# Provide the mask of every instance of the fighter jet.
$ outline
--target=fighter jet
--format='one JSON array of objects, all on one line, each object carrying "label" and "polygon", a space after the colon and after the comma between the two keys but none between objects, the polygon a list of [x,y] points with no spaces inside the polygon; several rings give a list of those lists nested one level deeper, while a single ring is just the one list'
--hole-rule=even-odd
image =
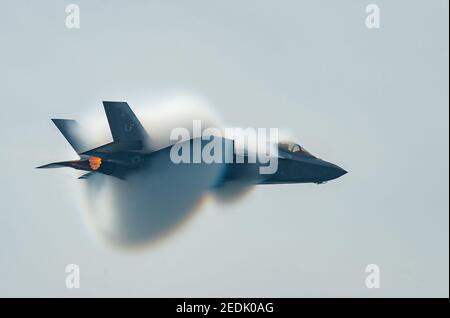
[{"label": "fighter jet", "polygon": [[[79,156],[79,160],[56,162],[37,167],[38,168],[51,168],[68,167],[79,170],[88,172],[78,179],[88,179],[97,173],[117,178],[126,182],[127,178],[134,173],[138,173],[140,169],[152,166],[152,161],[156,158],[166,157],[170,161],[170,150],[173,145],[159,149],[152,149],[145,146],[151,138],[126,102],[103,101],[103,105],[109,125],[113,141],[104,145],[90,149],[82,137],[80,125],[74,120],[66,119],[51,119]],[[231,182],[240,182],[256,184],[323,183],[337,178],[347,173],[345,170],[334,164],[315,157],[298,144],[290,142],[281,142],[277,143],[278,168],[274,174],[259,174],[258,169],[262,163],[245,160],[236,160],[238,156],[247,156],[236,151],[233,140],[230,139],[234,158],[231,163],[222,163],[224,169],[219,179],[211,187],[221,187]],[[193,143],[194,139],[187,141]]]}]

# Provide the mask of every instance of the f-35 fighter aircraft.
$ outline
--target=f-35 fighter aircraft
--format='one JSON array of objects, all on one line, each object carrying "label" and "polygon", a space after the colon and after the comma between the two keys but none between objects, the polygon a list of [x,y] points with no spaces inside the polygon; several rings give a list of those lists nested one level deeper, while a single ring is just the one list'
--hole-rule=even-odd
[{"label": "f-35 fighter aircraft", "polygon": [[[70,167],[75,169],[88,171],[78,179],[87,179],[98,173],[124,180],[130,175],[138,172],[142,168],[151,166],[153,158],[164,156],[170,161],[170,152],[171,146],[156,150],[151,150],[145,147],[149,139],[148,134],[126,102],[115,102],[105,101],[103,104],[111,132],[113,141],[109,143],[93,149],[89,149],[85,141],[81,137],[81,129],[76,121],[65,119],[51,119],[79,156],[79,160],[57,162],[44,165],[37,168],[47,168]],[[234,160],[230,163],[222,163],[224,170],[214,187],[219,187],[231,181],[239,181],[256,184],[316,183],[321,183],[338,178],[348,172],[338,166],[315,157],[298,144],[281,142],[277,144],[278,168],[274,174],[260,174],[257,169],[261,164],[253,163],[243,160]],[[233,157],[240,156],[235,150],[233,140]]]}]

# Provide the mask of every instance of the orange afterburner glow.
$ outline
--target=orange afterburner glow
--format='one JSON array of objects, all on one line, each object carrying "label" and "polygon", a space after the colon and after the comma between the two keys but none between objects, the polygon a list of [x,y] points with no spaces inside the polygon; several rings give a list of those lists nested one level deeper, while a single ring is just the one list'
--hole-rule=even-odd
[{"label": "orange afterburner glow", "polygon": [[102,159],[98,157],[93,156],[89,158],[89,164],[92,170],[97,170],[101,166],[102,160]]}]

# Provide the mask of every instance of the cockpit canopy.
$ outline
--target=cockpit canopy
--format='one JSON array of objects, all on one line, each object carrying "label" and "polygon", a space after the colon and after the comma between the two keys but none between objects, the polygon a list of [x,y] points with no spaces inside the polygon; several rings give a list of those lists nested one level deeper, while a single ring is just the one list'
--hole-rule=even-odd
[{"label": "cockpit canopy", "polygon": [[285,151],[291,153],[295,155],[300,155],[310,157],[314,157],[314,156],[301,146],[295,143],[291,142],[280,142],[278,145],[278,146],[281,151]]}]

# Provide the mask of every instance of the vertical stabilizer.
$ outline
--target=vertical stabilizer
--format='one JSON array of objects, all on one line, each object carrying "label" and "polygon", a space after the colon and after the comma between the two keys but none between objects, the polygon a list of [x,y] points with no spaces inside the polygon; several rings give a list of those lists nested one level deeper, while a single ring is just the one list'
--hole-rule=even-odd
[{"label": "vertical stabilizer", "polygon": [[88,149],[88,146],[82,137],[82,132],[81,127],[77,121],[68,119],[52,119],[53,122],[57,127],[72,147],[75,151],[79,154]]}]

